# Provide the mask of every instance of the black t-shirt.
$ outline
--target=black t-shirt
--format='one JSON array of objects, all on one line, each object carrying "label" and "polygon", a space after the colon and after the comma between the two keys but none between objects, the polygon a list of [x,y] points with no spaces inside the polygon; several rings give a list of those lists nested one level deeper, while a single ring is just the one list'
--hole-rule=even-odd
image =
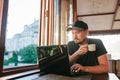
[{"label": "black t-shirt", "polygon": [[[88,44],[96,44],[96,51],[90,52],[89,51],[85,54],[80,56],[77,60],[76,63],[78,63],[84,66],[94,66],[99,64],[98,61],[98,59],[97,58],[102,55],[107,53],[107,52],[101,40],[100,39],[96,39],[88,38]],[[67,46],[68,48],[68,53],[71,55],[78,50],[80,46],[73,41],[70,41]]]}]

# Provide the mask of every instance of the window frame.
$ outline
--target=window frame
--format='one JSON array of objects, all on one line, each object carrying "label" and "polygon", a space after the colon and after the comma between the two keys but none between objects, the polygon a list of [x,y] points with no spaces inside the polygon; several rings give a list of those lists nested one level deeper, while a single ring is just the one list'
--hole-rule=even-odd
[{"label": "window frame", "polygon": [[[36,63],[36,65],[24,66],[20,67],[12,68],[3,69],[4,59],[5,44],[6,29],[7,19],[8,12],[8,8],[9,0],[2,0],[3,2],[4,3],[0,3],[4,6],[2,7],[3,9],[1,11],[2,15],[0,15],[1,19],[0,23],[1,22],[0,28],[1,32],[0,33],[0,60],[1,58],[0,65],[0,77],[8,75],[10,75],[22,72],[33,70],[39,69],[39,67]],[[42,3],[42,0],[41,1]]]},{"label": "window frame", "polygon": [[[40,11],[41,9],[40,16],[39,28],[38,31],[39,31],[38,36],[38,46],[47,45],[53,45],[54,43],[54,42],[53,38],[55,37],[54,34],[54,0],[41,0],[41,7]],[[12,68],[3,69],[4,56],[5,46],[5,41],[6,29],[8,10],[8,6],[9,0],[3,0],[4,2],[3,6],[2,19],[2,25],[0,26],[1,30],[0,43],[0,60],[1,58],[0,67],[0,77],[3,76],[10,75],[23,72],[32,70],[39,69],[39,67],[36,63],[36,65],[25,66]],[[61,35],[56,38],[58,38],[58,42],[59,44],[63,43],[67,43],[65,42],[60,42],[60,41],[63,36],[62,37],[61,32],[58,32],[58,35]],[[61,24],[57,25],[59,26],[59,29],[57,30],[62,31],[60,30],[64,28],[60,26],[62,25]],[[49,29],[46,31],[45,27]],[[43,34],[46,34],[44,37]],[[60,13],[59,17],[61,14],[61,11]],[[60,17],[58,18],[62,19]],[[47,17],[47,21],[46,19]]]},{"label": "window frame", "polygon": [[6,23],[7,18],[8,4],[8,0],[3,0],[3,4],[1,5],[3,5],[3,9],[1,11],[2,15],[1,16],[2,20],[1,18],[1,28],[0,26],[1,30],[1,31],[0,35],[1,33],[0,38],[0,60],[1,58],[0,67],[0,74],[4,73],[3,72],[3,67],[4,57],[5,43],[5,35],[6,29],[6,25],[7,21]]}]

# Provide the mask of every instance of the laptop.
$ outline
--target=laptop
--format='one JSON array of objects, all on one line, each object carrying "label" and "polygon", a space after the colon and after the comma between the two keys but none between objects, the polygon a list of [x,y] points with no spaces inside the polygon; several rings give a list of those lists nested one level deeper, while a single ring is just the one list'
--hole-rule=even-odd
[{"label": "laptop", "polygon": [[69,59],[67,50],[67,46],[65,45],[52,45],[50,46],[41,46],[37,47],[38,58],[40,71],[40,75],[46,74],[50,73],[63,75],[68,76],[76,76],[86,74],[83,72],[72,72],[70,68]]}]

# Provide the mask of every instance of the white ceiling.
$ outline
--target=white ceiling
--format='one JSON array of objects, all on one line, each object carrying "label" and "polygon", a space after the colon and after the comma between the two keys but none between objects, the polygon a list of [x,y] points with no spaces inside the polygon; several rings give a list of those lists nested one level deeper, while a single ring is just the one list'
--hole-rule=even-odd
[{"label": "white ceiling", "polygon": [[79,20],[83,20],[84,21],[88,24],[90,31],[99,31],[110,30],[114,30],[118,29],[116,30],[120,29],[120,3],[117,2],[120,2],[120,1],[116,0],[77,0],[77,16]]}]

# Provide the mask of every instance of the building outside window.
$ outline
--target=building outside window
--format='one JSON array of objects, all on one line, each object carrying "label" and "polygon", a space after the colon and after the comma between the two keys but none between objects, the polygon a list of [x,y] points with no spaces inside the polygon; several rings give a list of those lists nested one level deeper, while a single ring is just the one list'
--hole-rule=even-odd
[{"label": "building outside window", "polygon": [[4,68],[8,68],[24,66],[37,64],[37,52],[36,48],[38,44],[38,34],[40,14],[40,0],[9,0],[8,12],[7,21],[7,25],[6,36],[5,45],[4,62]]}]

